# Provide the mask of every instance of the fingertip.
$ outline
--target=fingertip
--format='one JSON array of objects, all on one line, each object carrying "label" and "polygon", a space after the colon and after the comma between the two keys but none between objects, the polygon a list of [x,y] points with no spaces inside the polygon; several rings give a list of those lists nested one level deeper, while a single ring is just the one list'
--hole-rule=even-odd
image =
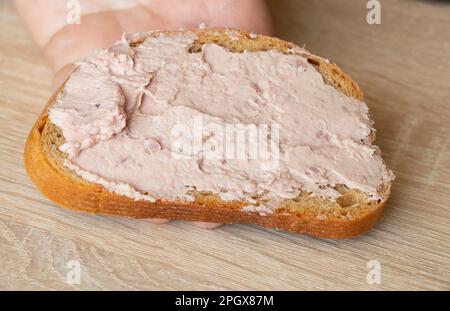
[{"label": "fingertip", "polygon": [[203,229],[207,229],[210,230],[215,229],[221,226],[223,224],[218,223],[208,222],[190,222],[194,225],[198,227]]},{"label": "fingertip", "polygon": [[146,221],[153,224],[163,224],[168,223],[172,220],[169,219],[159,218],[149,218],[144,220]]},{"label": "fingertip", "polygon": [[71,73],[75,68],[75,65],[73,64],[67,64],[58,70],[55,74],[52,85],[53,91],[57,91],[66,80]]}]

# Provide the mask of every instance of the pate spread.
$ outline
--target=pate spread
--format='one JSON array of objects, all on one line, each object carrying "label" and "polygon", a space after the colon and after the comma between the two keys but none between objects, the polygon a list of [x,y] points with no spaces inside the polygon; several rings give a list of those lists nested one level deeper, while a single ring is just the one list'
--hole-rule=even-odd
[{"label": "pate spread", "polygon": [[[338,184],[363,191],[374,199],[380,199],[379,185],[390,183],[394,175],[385,165],[376,146],[370,143],[368,135],[373,131],[366,104],[344,94],[324,82],[323,77],[303,56],[270,51],[234,53],[218,45],[206,43],[197,54],[189,51],[196,38],[194,32],[181,35],[145,36],[145,40],[139,46],[130,46],[130,37],[124,37],[111,49],[98,51],[91,57],[79,63],[49,112],[50,121],[61,129],[66,141],[59,149],[67,154],[65,165],[86,180],[103,186],[110,191],[139,200],[171,199],[193,200],[192,190],[205,191],[217,194],[224,200],[247,200],[250,204],[256,197],[274,201],[296,198],[302,190],[318,196],[335,199],[341,194],[332,188]],[[271,138],[271,165],[261,165],[269,160],[250,156],[248,151],[244,151],[244,157],[223,156],[216,152],[216,156],[206,156],[212,140],[223,142],[223,138],[206,127],[202,130],[197,148],[181,148],[173,141],[198,126],[200,121],[203,126],[211,124],[224,129],[231,125],[260,128],[265,124],[264,138]]]}]

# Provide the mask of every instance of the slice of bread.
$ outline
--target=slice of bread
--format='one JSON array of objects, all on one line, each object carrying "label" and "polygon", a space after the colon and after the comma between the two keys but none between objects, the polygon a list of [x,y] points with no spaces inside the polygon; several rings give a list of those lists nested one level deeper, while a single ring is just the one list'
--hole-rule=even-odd
[{"label": "slice of bread", "polygon": [[[334,187],[342,194],[338,199],[333,200],[303,193],[293,200],[285,200],[275,212],[267,214],[242,209],[246,202],[221,200],[219,196],[209,193],[194,193],[195,202],[164,200],[160,199],[155,202],[137,200],[110,192],[100,185],[88,182],[76,175],[64,165],[65,155],[58,149],[65,141],[60,129],[49,121],[47,112],[55,102],[60,91],[64,89],[64,85],[53,96],[32,129],[25,148],[24,160],[27,171],[42,193],[58,204],[71,209],[92,213],[109,214],[138,218],[161,218],[224,223],[248,223],[300,233],[305,233],[320,237],[341,238],[356,236],[370,229],[380,219],[390,192],[391,184],[382,185],[379,190],[383,199],[375,200],[361,191],[343,186]],[[242,31],[234,31],[232,38],[227,30],[193,30],[197,38],[190,51],[198,52],[203,44],[212,43],[222,46],[232,52],[276,50],[285,53],[299,53],[311,63],[323,77],[324,81],[344,94],[362,101],[363,97],[362,92],[357,84],[337,66],[319,57],[307,53],[294,44],[274,38],[260,35],[256,37],[252,34]],[[182,32],[163,32],[168,36],[182,35]],[[142,43],[142,39],[137,39],[131,43],[136,46]],[[373,143],[375,136],[372,131],[369,138]],[[157,36],[160,32],[152,32],[148,36]]]}]

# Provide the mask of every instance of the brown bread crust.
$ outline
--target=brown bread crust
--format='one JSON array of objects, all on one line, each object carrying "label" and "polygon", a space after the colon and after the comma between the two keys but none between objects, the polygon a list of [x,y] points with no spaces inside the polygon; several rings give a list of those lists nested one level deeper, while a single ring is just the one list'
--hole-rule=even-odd
[{"label": "brown bread crust", "polygon": [[[148,201],[138,201],[110,192],[101,186],[84,181],[63,166],[64,155],[56,149],[60,144],[58,130],[47,118],[47,111],[54,102],[63,85],[52,97],[31,131],[25,148],[24,159],[28,174],[44,195],[63,207],[80,211],[99,214],[109,214],[137,218],[161,218],[224,223],[248,223],[300,233],[305,233],[320,237],[341,238],[356,236],[371,229],[382,215],[391,186],[386,184],[383,189],[386,199],[378,202],[368,200],[356,190],[341,190],[344,195],[340,201],[334,202],[324,199],[313,199],[305,197],[288,203],[272,214],[261,215],[256,212],[242,211],[241,207],[246,203],[237,201],[223,202],[215,195],[197,194],[195,202],[159,200],[153,203]],[[295,44],[269,37],[259,36],[255,40],[248,32],[238,31],[239,40],[232,40],[228,35],[229,30],[196,30],[198,38],[196,48],[207,42],[213,42],[228,48],[232,51],[276,49],[283,52],[297,48]],[[362,100],[362,93],[358,85],[335,64],[330,64],[317,56],[305,54],[308,59],[323,76],[325,81],[347,95]],[[179,32],[166,32],[167,35],[179,35]],[[374,135],[369,138],[374,141]]]}]

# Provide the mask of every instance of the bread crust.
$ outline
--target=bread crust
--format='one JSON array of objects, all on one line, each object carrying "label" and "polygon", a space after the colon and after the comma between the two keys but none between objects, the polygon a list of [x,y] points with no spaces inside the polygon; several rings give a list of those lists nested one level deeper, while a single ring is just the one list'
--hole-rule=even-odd
[{"label": "bread crust", "polygon": [[[243,202],[223,202],[199,200],[192,202],[160,200],[153,202],[142,200],[136,201],[130,198],[113,193],[101,186],[87,182],[73,174],[68,174],[49,154],[45,149],[43,139],[45,126],[49,121],[47,115],[48,109],[55,101],[58,93],[63,89],[63,85],[52,97],[30,132],[25,148],[24,157],[25,166],[30,177],[44,195],[56,203],[66,208],[96,214],[107,214],[137,218],[160,218],[223,223],[247,223],[299,233],[304,233],[319,237],[334,238],[346,238],[356,236],[369,230],[378,222],[384,210],[387,199],[370,205],[355,216],[350,218],[334,217],[318,217],[308,214],[295,214],[282,209],[278,210],[271,214],[262,215],[257,212],[242,211]],[[345,84],[349,88],[340,88],[344,93],[362,100],[362,92],[355,82],[334,64],[329,64],[321,58],[311,55],[312,62],[318,62],[323,70],[332,72],[341,79],[339,83]],[[258,41],[264,41],[278,50],[285,51],[296,47],[295,44],[264,36],[258,36]],[[208,36],[216,35],[223,40],[229,30],[200,30],[195,31],[201,40]],[[250,34],[239,30],[239,36],[250,38]],[[389,197],[390,184],[385,191]]]}]

